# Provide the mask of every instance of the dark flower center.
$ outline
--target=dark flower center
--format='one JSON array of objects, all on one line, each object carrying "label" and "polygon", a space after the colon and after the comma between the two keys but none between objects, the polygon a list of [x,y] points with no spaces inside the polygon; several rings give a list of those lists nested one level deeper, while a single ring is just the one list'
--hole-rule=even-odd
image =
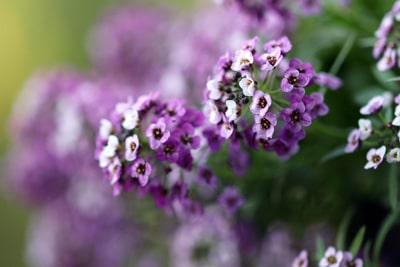
[{"label": "dark flower center", "polygon": [[269,120],[265,118],[262,118],[261,121],[261,125],[264,130],[268,130],[271,126],[271,124]]},{"label": "dark flower center", "polygon": [[182,135],[181,138],[182,143],[187,144],[191,143],[192,142],[192,138],[190,136],[186,135]]},{"label": "dark flower center", "polygon": [[155,139],[160,140],[162,138],[163,134],[161,130],[162,129],[156,128],[154,129],[153,130],[153,135]]},{"label": "dark flower center", "polygon": [[146,168],[145,164],[139,164],[136,169],[137,174],[141,175],[145,174],[146,170]]},{"label": "dark flower center", "polygon": [[130,146],[131,150],[134,151],[135,151],[135,150],[137,146],[138,145],[134,142],[132,142]]},{"label": "dark flower center", "polygon": [[356,265],[354,261],[352,260],[347,262],[347,267],[356,267]]},{"label": "dark flower center", "polygon": [[250,62],[248,59],[242,58],[239,63],[241,65],[249,64]]},{"label": "dark flower center", "polygon": [[201,175],[207,183],[209,183],[211,179],[212,175],[212,172],[210,170],[206,169],[202,171],[201,174]]},{"label": "dark flower center", "polygon": [[374,155],[372,158],[372,162],[375,163],[376,163],[380,162],[381,158],[379,155]]},{"label": "dark flower center", "polygon": [[293,111],[291,115],[291,117],[292,121],[296,122],[300,122],[300,117],[301,119],[300,113],[297,111]]},{"label": "dark flower center", "polygon": [[267,106],[267,102],[265,98],[266,97],[261,97],[258,102],[258,106],[263,109],[264,108]]},{"label": "dark flower center", "polygon": [[327,259],[327,260],[329,264],[333,264],[337,263],[337,260],[335,256],[329,256]]},{"label": "dark flower center", "polygon": [[174,146],[170,145],[165,145],[163,149],[164,154],[168,154],[170,155],[174,153],[175,151]]},{"label": "dark flower center", "polygon": [[277,58],[272,56],[268,56],[267,59],[267,60],[270,64],[270,65],[274,66],[277,62]]},{"label": "dark flower center", "polygon": [[288,78],[288,82],[293,85],[297,83],[298,82],[298,78],[295,76],[291,76]]},{"label": "dark flower center", "polygon": [[196,245],[193,250],[192,255],[192,259],[196,261],[196,260],[199,261],[203,259],[205,259],[209,256],[211,249],[211,248],[210,244],[206,243],[202,243],[197,245]]}]

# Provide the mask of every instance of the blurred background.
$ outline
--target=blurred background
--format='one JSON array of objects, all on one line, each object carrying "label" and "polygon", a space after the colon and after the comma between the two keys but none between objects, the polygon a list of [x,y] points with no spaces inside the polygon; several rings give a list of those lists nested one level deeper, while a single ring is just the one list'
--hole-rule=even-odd
[{"label": "blurred background", "polygon": [[[102,11],[109,5],[129,1],[117,0],[33,0],[0,0],[0,123],[1,127],[0,138],[0,153],[1,157],[9,146],[7,135],[7,124],[15,98],[27,79],[34,73],[39,70],[61,65],[74,66],[80,69],[86,69],[90,66],[86,46],[88,32]],[[10,266],[15,267],[26,266],[24,259],[24,250],[29,210],[16,202],[8,193],[6,189],[2,183],[0,198],[0,266]],[[174,12],[188,11],[195,1],[179,0],[168,1],[156,0],[143,0],[142,3],[149,4],[163,4],[174,5]],[[4,174],[3,168],[0,167],[0,174]]]}]

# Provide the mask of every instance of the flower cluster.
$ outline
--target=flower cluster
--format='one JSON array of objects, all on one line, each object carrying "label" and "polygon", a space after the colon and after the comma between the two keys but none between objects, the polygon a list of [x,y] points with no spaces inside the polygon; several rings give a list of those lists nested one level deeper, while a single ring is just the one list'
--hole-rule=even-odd
[{"label": "flower cluster", "polygon": [[[206,136],[214,150],[218,150],[219,144],[225,139],[230,139],[233,143],[243,139],[249,147],[256,149],[260,146],[266,150],[276,152],[281,158],[288,158],[298,150],[298,142],[306,137],[304,128],[311,125],[313,119],[328,113],[328,108],[325,104],[323,94],[316,92],[306,94],[306,88],[316,84],[323,86],[329,86],[335,89],[340,85],[340,80],[326,73],[316,74],[311,63],[302,61],[296,57],[288,61],[285,57],[291,49],[292,45],[287,37],[265,43],[261,51],[257,48],[258,36],[245,42],[242,48],[233,53],[227,53],[219,59],[214,76],[207,84],[205,111],[210,122],[214,126],[214,136],[207,132]],[[280,80],[280,88],[276,89],[274,84]],[[215,135],[222,137],[217,139]]]},{"label": "flower cluster", "polygon": [[378,29],[375,33],[376,38],[378,38],[375,44],[373,51],[373,55],[375,59],[381,58],[380,59],[377,64],[378,70],[383,71],[393,68],[396,64],[396,62],[400,62],[396,58],[400,57],[400,43],[398,37],[399,32],[398,28],[398,24],[400,19],[400,1],[396,1],[393,6],[391,10],[384,16]]},{"label": "flower cluster", "polygon": [[348,143],[344,152],[351,153],[358,149],[365,147],[370,148],[367,154],[367,162],[364,168],[367,169],[376,168],[382,163],[385,158],[388,163],[395,163],[400,162],[400,94],[394,98],[391,93],[386,93],[386,94],[375,96],[364,106],[360,110],[361,115],[369,116],[366,118],[360,118],[358,122],[359,127],[351,131],[348,137]]},{"label": "flower cluster", "polygon": [[[107,179],[114,188],[114,194],[118,195],[121,191],[129,191],[133,189],[137,189],[154,197],[158,206],[164,207],[174,200],[178,200],[183,203],[187,203],[188,189],[183,172],[192,170],[194,158],[193,154],[200,146],[201,140],[197,130],[203,123],[203,113],[186,106],[182,101],[177,100],[161,101],[157,93],[140,96],[135,102],[131,100],[117,104],[111,115],[110,120],[102,119],[97,138],[97,144],[96,155],[100,166],[104,171]],[[209,182],[213,184],[211,172]]]},{"label": "flower cluster", "polygon": [[[346,252],[338,251],[333,247],[329,247],[325,252],[324,256],[319,262],[318,267],[344,267],[348,266],[361,267],[363,266],[363,261],[358,258],[354,258],[350,252]],[[305,267],[309,266],[308,254],[306,250],[303,250],[299,255],[293,262],[292,267]]]}]

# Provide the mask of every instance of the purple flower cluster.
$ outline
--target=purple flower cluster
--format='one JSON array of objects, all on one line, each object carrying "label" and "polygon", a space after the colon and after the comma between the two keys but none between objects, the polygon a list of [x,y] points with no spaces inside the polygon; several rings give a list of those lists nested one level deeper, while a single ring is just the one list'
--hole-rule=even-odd
[{"label": "purple flower cluster", "polygon": [[[311,63],[294,58],[289,61],[285,58],[292,46],[287,37],[265,43],[262,50],[258,49],[258,36],[245,42],[242,48],[233,53],[227,53],[219,59],[213,78],[208,81],[206,94],[205,113],[213,127],[208,128],[204,133],[212,150],[217,151],[224,139],[230,139],[231,143],[238,144],[232,147],[240,147],[240,140],[244,141],[250,147],[256,149],[260,146],[265,150],[276,152],[281,158],[288,158],[298,150],[298,142],[306,137],[304,128],[310,126],[314,118],[328,114],[328,107],[325,105],[323,95],[317,92],[306,94],[306,88],[316,84],[323,86],[330,86],[335,90],[340,84],[340,80],[326,73],[316,74]],[[281,77],[279,90],[274,88],[277,77]]]},{"label": "purple flower cluster", "polygon": [[[136,101],[129,100],[116,105],[109,119],[102,119],[97,137],[96,156],[100,166],[103,170],[107,179],[114,189],[114,194],[118,195],[122,191],[139,190],[141,194],[148,194],[154,197],[159,207],[169,207],[176,200],[184,206],[191,209],[196,204],[188,199],[188,186],[184,172],[191,172],[194,165],[194,153],[200,146],[199,128],[203,123],[204,117],[202,113],[185,105],[181,100],[162,101],[157,92],[139,97]],[[208,178],[203,181],[211,186],[215,183],[212,172],[208,176],[204,168],[199,172]]]},{"label": "purple flower cluster", "polygon": [[400,17],[400,1],[396,1],[393,6],[391,10],[384,16],[378,29],[375,33],[375,37],[378,38],[373,50],[373,55],[375,59],[380,58],[377,64],[378,70],[383,71],[393,68],[396,64],[400,66],[400,61],[396,58],[400,57],[400,53],[398,35],[398,21]]},{"label": "purple flower cluster", "polygon": [[[376,168],[382,163],[385,158],[388,163],[396,163],[400,162],[400,94],[394,98],[391,93],[386,93],[381,95],[375,96],[364,106],[360,110],[361,115],[370,116],[367,118],[361,118],[358,122],[359,127],[351,131],[348,137],[348,142],[344,152],[351,153],[364,147],[369,148],[366,158],[367,158],[367,162],[364,168],[367,169]],[[394,112],[386,112],[392,110],[394,107]]]}]

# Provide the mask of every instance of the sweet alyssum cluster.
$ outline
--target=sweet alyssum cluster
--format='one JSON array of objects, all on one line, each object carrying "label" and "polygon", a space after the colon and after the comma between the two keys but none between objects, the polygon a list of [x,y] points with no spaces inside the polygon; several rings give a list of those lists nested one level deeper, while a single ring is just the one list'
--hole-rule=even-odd
[{"label": "sweet alyssum cluster", "polygon": [[[335,77],[325,73],[316,74],[310,62],[302,62],[299,58],[286,59],[287,54],[291,50],[292,45],[287,37],[265,43],[261,49],[258,46],[258,36],[245,42],[242,48],[232,53],[227,53],[219,59],[213,78],[208,81],[207,86],[205,110],[209,121],[213,126],[215,133],[221,137],[234,143],[242,141],[249,147],[253,149],[261,148],[267,151],[275,152],[282,158],[286,159],[298,151],[299,141],[305,138],[306,134],[304,129],[311,125],[313,119],[328,113],[329,109],[325,104],[323,94],[319,92],[306,93],[306,89],[315,84],[336,89],[340,86],[340,81]],[[210,142],[210,146],[216,147],[215,142]],[[208,141],[217,139],[209,137]]]},{"label": "sweet alyssum cluster", "polygon": [[400,161],[400,96],[393,97],[392,93],[386,93],[374,97],[364,106],[360,110],[361,115],[368,116],[364,118],[359,119],[358,123],[359,127],[351,131],[348,137],[348,143],[345,149],[345,152],[350,153],[362,148],[369,148],[366,158],[367,158],[367,162],[364,168],[367,169],[376,168],[383,162],[385,158],[388,163],[399,163]]}]

